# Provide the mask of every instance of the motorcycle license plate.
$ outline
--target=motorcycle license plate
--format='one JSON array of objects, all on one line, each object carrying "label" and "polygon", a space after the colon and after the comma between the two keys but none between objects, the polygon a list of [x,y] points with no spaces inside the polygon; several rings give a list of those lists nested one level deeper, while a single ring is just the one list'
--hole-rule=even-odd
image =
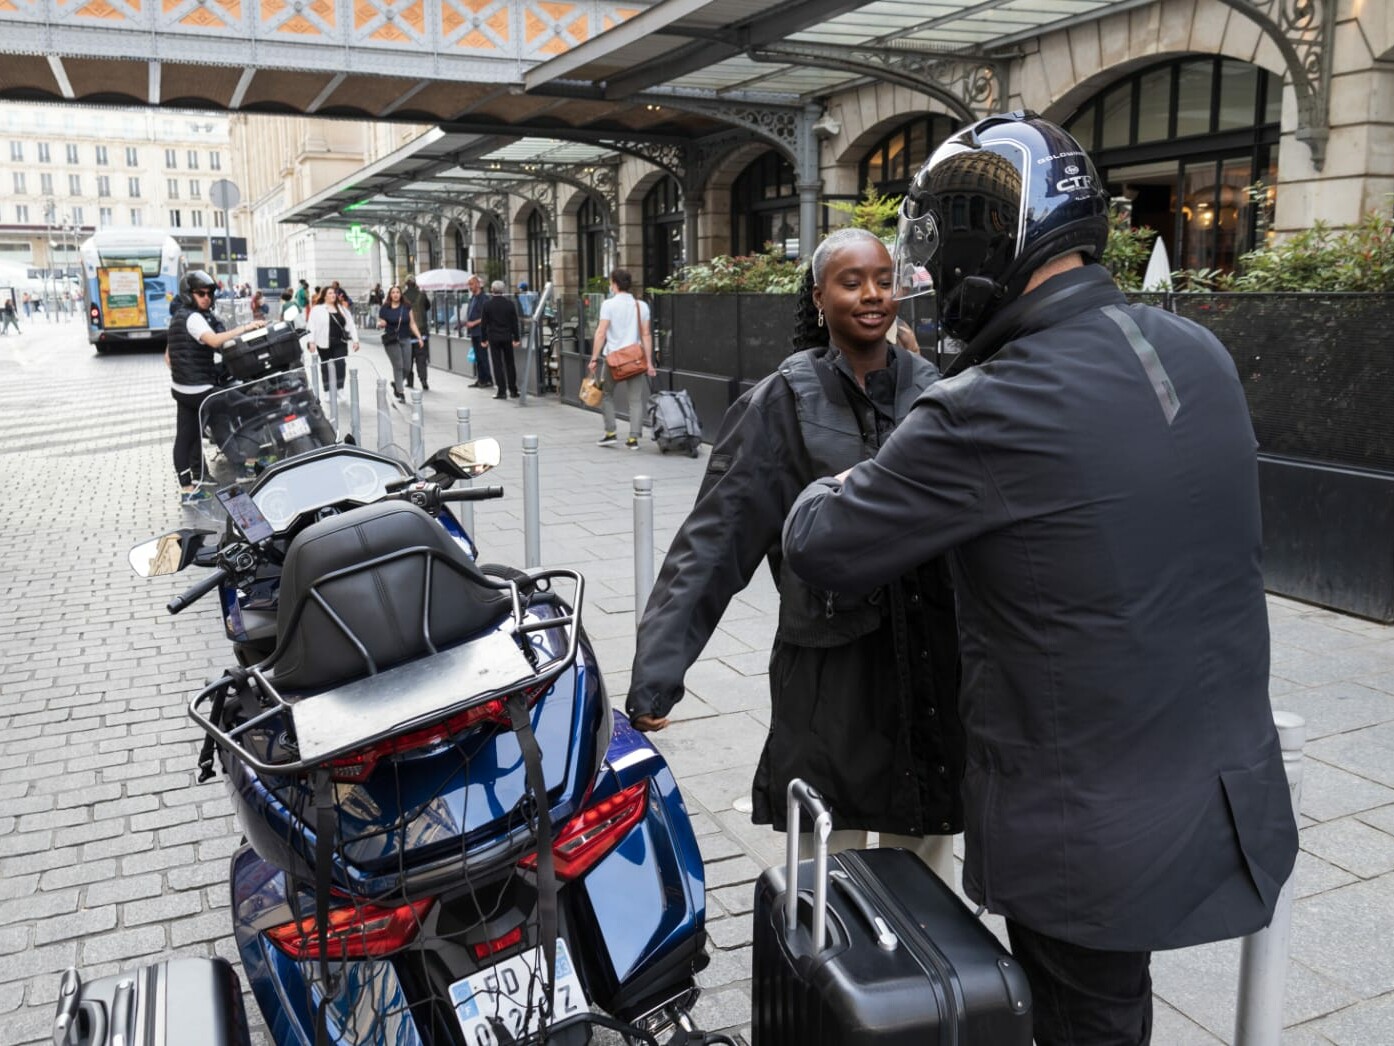
[{"label": "motorcycle license plate", "polygon": [[[541,1031],[540,997],[545,961],[541,948],[510,958],[452,984],[450,993],[465,1040],[471,1046],[494,1046]],[[552,1024],[590,1009],[563,939],[558,939]],[[502,1037],[495,1029],[507,1033]]]},{"label": "motorcycle license plate", "polygon": [[288,441],[310,434],[310,425],[307,418],[299,417],[279,425],[282,438]]}]

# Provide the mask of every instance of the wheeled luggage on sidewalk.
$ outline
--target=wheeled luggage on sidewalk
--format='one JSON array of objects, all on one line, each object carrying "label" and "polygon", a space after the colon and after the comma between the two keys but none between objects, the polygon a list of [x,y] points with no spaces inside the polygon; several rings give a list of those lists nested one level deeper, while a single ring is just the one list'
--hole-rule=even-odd
[{"label": "wheeled luggage on sidewalk", "polygon": [[246,381],[260,378],[275,372],[299,366],[301,359],[301,333],[286,321],[279,321],[262,328],[258,328],[227,342],[219,351],[230,373],[239,380]]},{"label": "wheeled luggage on sidewalk", "polygon": [[686,453],[691,457],[697,457],[702,437],[701,423],[687,390],[655,392],[650,399],[646,419],[661,452],[678,451]]},{"label": "wheeled luggage on sidewalk", "polygon": [[84,983],[76,969],[69,968],[61,980],[53,1033],[55,1046],[250,1046],[239,979],[225,959],[182,959],[166,961]]},{"label": "wheeled luggage on sidewalk", "polygon": [[[1024,970],[948,888],[917,857],[901,849],[848,851],[828,857],[826,841],[832,817],[816,792],[797,778],[789,785],[788,867],[767,869],[757,882],[754,907],[752,1032],[754,1046],[850,1046],[892,1044],[899,1046],[1030,1046],[1032,1038],[1031,997]],[[798,863],[799,805],[807,806],[815,815],[815,858]],[[796,880],[797,888],[791,895],[786,884]]]}]

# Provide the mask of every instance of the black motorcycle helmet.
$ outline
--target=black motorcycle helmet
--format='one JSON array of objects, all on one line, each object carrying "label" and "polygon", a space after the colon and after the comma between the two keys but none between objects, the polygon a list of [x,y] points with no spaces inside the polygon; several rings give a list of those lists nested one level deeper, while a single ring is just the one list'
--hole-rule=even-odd
[{"label": "black motorcycle helmet", "polygon": [[[192,291],[196,289],[216,291],[217,282],[203,270],[189,270],[182,278],[179,286],[180,296],[183,302],[190,308],[197,309],[198,307],[193,298]],[[212,301],[210,293],[209,307],[211,308]]]},{"label": "black motorcycle helmet", "polygon": [[[914,178],[902,203],[895,253],[898,299],[936,293],[942,330],[955,337],[970,341],[992,314],[1021,295],[1032,273],[1052,259],[1075,250],[1097,259],[1105,247],[1108,229],[1108,197],[1087,154],[1071,135],[1030,110],[989,117],[953,134],[928,158]],[[980,361],[961,357],[954,370]]]}]

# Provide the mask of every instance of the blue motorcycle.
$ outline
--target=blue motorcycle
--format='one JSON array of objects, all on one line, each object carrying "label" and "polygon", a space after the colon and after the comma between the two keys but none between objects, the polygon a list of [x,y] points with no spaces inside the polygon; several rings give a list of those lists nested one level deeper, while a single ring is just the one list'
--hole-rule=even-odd
[{"label": "blue motorcycle", "polygon": [[220,765],[247,839],[230,862],[233,927],[242,964],[268,1028],[278,1044],[423,1044],[586,1043],[598,1026],[629,1042],[704,1041],[686,1016],[698,994],[693,975],[706,964],[703,865],[682,796],[664,759],[611,705],[581,622],[585,580],[571,570],[520,571],[477,564],[474,545],[447,504],[503,495],[498,487],[455,486],[498,463],[498,444],[488,439],[441,450],[417,473],[391,457],[344,445],[321,448],[269,466],[250,488],[218,492],[229,518],[221,537],[194,529],[163,536],[131,551],[132,566],[148,576],[202,564],[210,575],[168,605],[175,613],[217,587],[239,662],[192,699],[189,714],[207,734],[201,781]]}]

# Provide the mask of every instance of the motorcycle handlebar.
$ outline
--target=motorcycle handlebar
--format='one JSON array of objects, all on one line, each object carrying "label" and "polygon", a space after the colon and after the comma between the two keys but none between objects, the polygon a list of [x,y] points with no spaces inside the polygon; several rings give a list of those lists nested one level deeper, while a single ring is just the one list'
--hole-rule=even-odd
[{"label": "motorcycle handlebar", "polygon": [[171,615],[177,614],[215,588],[228,576],[228,572],[221,567],[213,570],[207,576],[184,592],[172,599],[167,605],[167,610]]},{"label": "motorcycle handlebar", "polygon": [[441,491],[439,497],[441,502],[459,502],[489,500],[504,497],[504,487],[497,486],[471,487]]}]

